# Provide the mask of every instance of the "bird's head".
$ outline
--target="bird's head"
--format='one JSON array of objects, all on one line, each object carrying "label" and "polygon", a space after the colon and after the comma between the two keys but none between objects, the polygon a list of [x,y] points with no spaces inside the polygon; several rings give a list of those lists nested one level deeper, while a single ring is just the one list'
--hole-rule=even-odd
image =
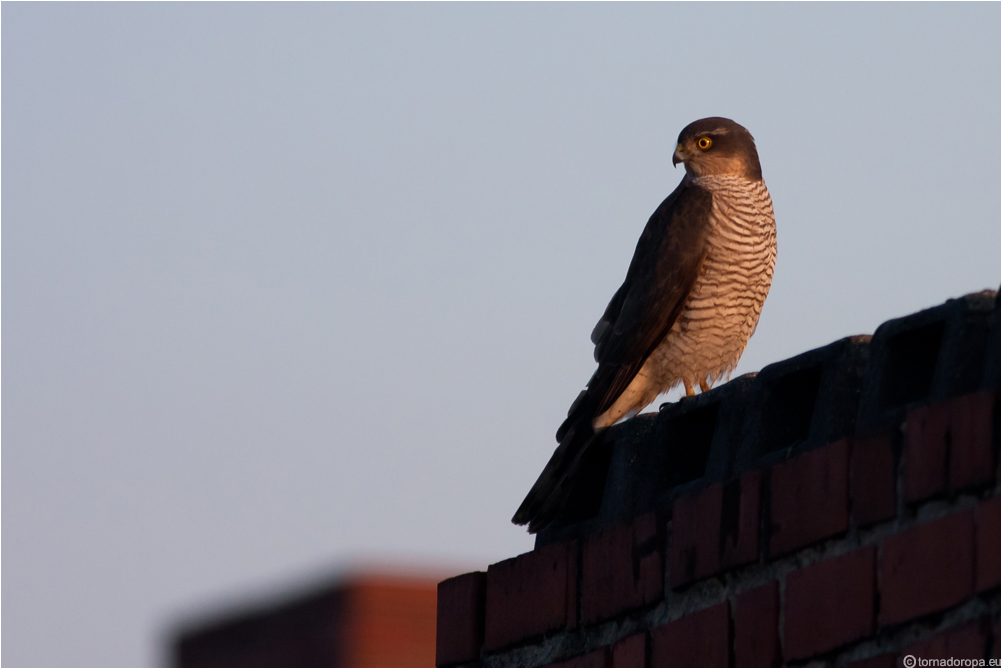
[{"label": "bird's head", "polygon": [[723,174],[740,176],[752,180],[762,180],[762,174],[757,150],[752,136],[744,127],[729,119],[718,117],[709,117],[691,123],[681,131],[672,161],[674,166],[681,162],[684,163],[687,173],[697,177]]}]

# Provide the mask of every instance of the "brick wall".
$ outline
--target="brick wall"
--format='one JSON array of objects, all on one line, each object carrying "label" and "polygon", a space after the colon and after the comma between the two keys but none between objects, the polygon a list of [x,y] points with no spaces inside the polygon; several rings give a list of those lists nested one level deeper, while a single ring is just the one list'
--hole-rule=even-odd
[{"label": "brick wall", "polygon": [[847,338],[611,428],[605,443],[592,451],[561,517],[538,535],[536,550],[442,582],[438,587],[437,665],[448,666],[634,667],[641,666],[898,665],[903,657],[1000,658],[1000,309],[998,292],[983,292],[883,324],[872,337]]},{"label": "brick wall", "polygon": [[181,667],[432,667],[435,653],[436,589],[434,580],[383,574],[360,574],[276,604],[194,625],[177,635],[173,647],[175,665]]}]

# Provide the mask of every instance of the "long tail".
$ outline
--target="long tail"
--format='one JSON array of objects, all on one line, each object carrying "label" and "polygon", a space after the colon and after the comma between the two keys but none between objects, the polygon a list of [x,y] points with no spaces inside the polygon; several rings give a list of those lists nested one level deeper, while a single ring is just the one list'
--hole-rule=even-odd
[{"label": "long tail", "polygon": [[519,525],[529,524],[529,533],[535,533],[544,528],[558,516],[569,496],[584,455],[604,430],[595,431],[592,427],[590,408],[583,407],[592,398],[581,397],[587,402],[576,402],[573,406],[569,418],[558,431],[559,445],[513,517],[512,522]]}]

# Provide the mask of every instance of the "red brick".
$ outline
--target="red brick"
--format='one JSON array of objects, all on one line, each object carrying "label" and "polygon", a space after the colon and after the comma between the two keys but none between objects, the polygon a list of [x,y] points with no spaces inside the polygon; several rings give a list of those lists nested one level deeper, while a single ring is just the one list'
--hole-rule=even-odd
[{"label": "red brick", "polygon": [[490,650],[496,650],[523,639],[574,625],[575,554],[576,548],[574,543],[551,545],[490,566],[487,571],[486,590],[485,647]]},{"label": "red brick", "polygon": [[960,489],[989,482],[994,478],[995,473],[993,465],[993,406],[995,402],[995,393],[987,391],[983,391],[956,398],[950,402],[949,483],[952,490]]},{"label": "red brick", "polygon": [[853,518],[860,527],[893,518],[896,512],[896,476],[892,437],[891,433],[883,433],[862,438],[858,438],[853,441],[850,473],[851,503]]},{"label": "red brick", "polygon": [[844,555],[814,564],[789,574],[786,579],[785,618],[785,645],[784,654],[786,660],[807,658],[874,633],[875,548],[868,547]]},{"label": "red brick", "polygon": [[612,650],[612,667],[647,667],[647,658],[646,649],[647,645],[646,634],[639,633],[620,640],[615,643]]},{"label": "red brick", "polygon": [[882,654],[849,663],[847,667],[863,667],[867,668],[884,667],[899,667],[898,658],[896,653],[891,652]]},{"label": "red brick", "polygon": [[601,649],[590,653],[567,660],[551,664],[543,667],[558,668],[600,668],[609,667],[609,654],[607,649]]},{"label": "red brick", "polygon": [[[438,588],[432,588],[423,580],[372,575],[355,577],[341,593],[342,608],[336,632],[322,625],[323,639],[337,650],[337,658],[327,664],[344,667],[427,667],[435,663],[435,648],[437,597]],[[298,632],[311,627],[301,620],[293,624]],[[393,640],[394,644],[388,645],[386,640]],[[288,661],[282,666],[294,665]]]},{"label": "red brick", "polygon": [[955,628],[910,646],[903,650],[902,656],[911,655],[919,659],[984,659],[988,631],[984,622],[973,622],[966,625]]},{"label": "red brick", "polygon": [[918,526],[885,539],[881,551],[879,578],[881,605],[879,616],[879,625],[893,624],[952,606],[973,593],[974,514],[970,511],[953,515]]},{"label": "red brick", "polygon": [[736,667],[770,667],[779,665],[780,659],[779,628],[779,583],[774,581],[765,585],[739,594],[735,599],[735,608],[733,613],[734,627],[734,659]]},{"label": "red brick", "polygon": [[770,556],[776,556],[797,549],[814,542],[846,531],[848,524],[848,468],[849,444],[847,440],[841,440],[807,453],[773,467],[771,479],[771,533]]},{"label": "red brick", "polygon": [[436,659],[436,666],[441,667],[449,664],[464,663],[479,659],[484,637],[485,583],[485,572],[472,572],[445,580],[438,585],[437,592]]},{"label": "red brick", "polygon": [[581,617],[584,623],[590,623],[614,617],[626,611],[655,603],[662,599],[664,586],[664,536],[661,523],[653,512],[629,523],[616,526],[597,532],[584,540],[582,563]]},{"label": "red brick", "polygon": [[655,629],[651,632],[651,663],[653,667],[724,667],[729,665],[729,621],[728,604],[726,602],[683,617]]},{"label": "red brick", "polygon": [[712,575],[725,570],[755,561],[758,556],[758,545],[761,472],[751,472],[726,484],[716,483],[697,494],[677,500],[673,507],[673,527],[669,542],[669,573],[670,587],[675,588]]},{"label": "red brick", "polygon": [[999,586],[1001,573],[1001,499],[999,495],[981,502],[976,510],[976,562],[975,591],[980,592],[988,588]]},{"label": "red brick", "polygon": [[947,404],[942,403],[915,409],[907,415],[904,445],[904,494],[907,502],[915,502],[943,492],[946,486],[947,438],[949,431],[949,413]]}]

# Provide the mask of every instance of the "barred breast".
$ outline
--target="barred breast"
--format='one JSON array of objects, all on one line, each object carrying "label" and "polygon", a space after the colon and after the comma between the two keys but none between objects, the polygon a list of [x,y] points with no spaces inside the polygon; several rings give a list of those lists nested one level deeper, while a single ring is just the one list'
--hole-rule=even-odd
[{"label": "barred breast", "polygon": [[709,387],[734,369],[756,327],[771,284],[776,256],[776,230],[772,201],[763,180],[752,181],[733,175],[715,175],[695,178],[693,184],[712,192],[713,200],[707,255],[681,314],[663,341],[648,358],[635,378],[610,409],[594,421],[595,428],[612,424],[622,416],[631,416],[654,400],[659,394],[682,382],[688,391],[698,384]]},{"label": "barred breast", "polygon": [[730,174],[696,178],[694,184],[713,192],[712,227],[708,242],[708,253],[682,313],[663,342],[649,358],[660,383],[673,385],[681,381],[689,387],[701,382],[708,386],[733,371],[757,325],[760,314],[771,285],[776,256],[776,230],[772,202],[764,181],[750,181]]}]

